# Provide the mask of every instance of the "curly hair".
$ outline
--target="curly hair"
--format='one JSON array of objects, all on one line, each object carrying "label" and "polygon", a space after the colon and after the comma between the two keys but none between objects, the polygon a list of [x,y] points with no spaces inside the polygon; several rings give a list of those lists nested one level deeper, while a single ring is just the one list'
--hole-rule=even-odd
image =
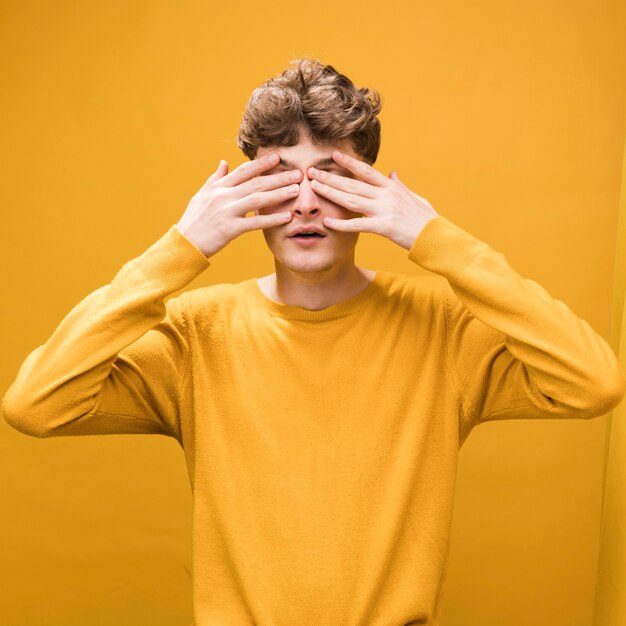
[{"label": "curly hair", "polygon": [[315,144],[348,139],[355,153],[361,156],[370,165],[376,161],[380,145],[380,123],[377,116],[381,109],[381,98],[378,92],[367,88],[357,88],[350,79],[331,66],[309,58],[300,58],[291,61],[289,68],[254,90],[246,106],[238,137],[238,146],[249,159],[254,159],[259,147],[291,146],[298,143],[303,129]]}]

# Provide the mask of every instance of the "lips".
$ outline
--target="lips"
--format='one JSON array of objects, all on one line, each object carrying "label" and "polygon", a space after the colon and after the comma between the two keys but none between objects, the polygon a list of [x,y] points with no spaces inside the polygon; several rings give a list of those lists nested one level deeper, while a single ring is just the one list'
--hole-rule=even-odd
[{"label": "lips", "polygon": [[[302,226],[298,227],[292,231],[289,237],[302,236],[306,237],[307,236],[312,237],[319,236],[323,237],[326,236],[322,228],[314,225],[308,226]],[[311,233],[307,235],[305,233]]]},{"label": "lips", "polygon": [[321,244],[322,240],[326,237],[313,235],[308,236],[302,235],[297,235],[290,237],[296,245],[303,248],[314,247]]}]

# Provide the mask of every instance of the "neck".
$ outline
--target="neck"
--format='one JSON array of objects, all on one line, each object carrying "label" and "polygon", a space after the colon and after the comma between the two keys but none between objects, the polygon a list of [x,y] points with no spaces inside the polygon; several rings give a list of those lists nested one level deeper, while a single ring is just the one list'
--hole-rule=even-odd
[{"label": "neck", "polygon": [[319,310],[354,297],[364,289],[374,279],[375,271],[357,267],[353,261],[321,271],[313,272],[295,272],[286,267],[275,260],[275,273],[258,279],[258,284],[263,293],[272,300],[286,304],[294,305],[311,310]]}]

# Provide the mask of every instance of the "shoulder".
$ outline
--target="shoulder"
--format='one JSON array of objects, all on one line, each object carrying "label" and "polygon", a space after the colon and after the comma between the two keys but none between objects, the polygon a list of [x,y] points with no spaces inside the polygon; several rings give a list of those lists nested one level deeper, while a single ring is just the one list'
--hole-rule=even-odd
[{"label": "shoulder", "polygon": [[210,341],[212,335],[221,336],[225,329],[229,329],[239,314],[244,295],[244,289],[238,283],[219,283],[189,290],[179,296],[180,307],[184,309],[185,324],[189,330],[201,336],[204,341]]},{"label": "shoulder", "polygon": [[436,275],[424,275],[418,276],[388,271],[378,271],[378,282],[384,298],[396,303],[411,307],[429,305],[439,306],[443,301],[445,288],[448,282],[444,277]]},{"label": "shoulder", "polygon": [[209,311],[216,312],[221,309],[232,311],[233,307],[241,300],[244,294],[241,283],[219,283],[190,290],[183,294],[187,302],[187,307],[190,314]]}]

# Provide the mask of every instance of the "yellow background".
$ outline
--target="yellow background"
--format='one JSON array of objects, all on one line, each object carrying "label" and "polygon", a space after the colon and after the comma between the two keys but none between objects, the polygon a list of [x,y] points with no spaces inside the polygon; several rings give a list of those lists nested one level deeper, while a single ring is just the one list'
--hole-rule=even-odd
[{"label": "yellow background", "polygon": [[[516,271],[539,282],[618,348],[610,329],[618,211],[626,119],[626,8],[619,1],[437,2],[328,2],[300,3],[171,1],[16,1],[0,3],[2,275],[3,290],[1,394],[10,385],[24,357],[47,338],[69,310],[177,222],[190,199],[223,157],[234,167],[244,160],[235,143],[241,114],[252,89],[281,70],[296,56],[310,54],[344,72],[358,84],[377,88],[383,95],[382,146],[376,167],[384,173],[397,168],[401,179],[441,214],[503,253]],[[119,436],[38,440],[23,436],[1,422],[0,617],[9,626],[187,624],[190,619],[190,492],[181,449],[168,438]],[[592,620],[599,551],[607,417],[590,420],[490,423],[475,430],[461,451],[443,626],[589,626]],[[187,288],[272,273],[272,258],[259,231],[238,238],[216,256],[211,267]],[[357,248],[358,265],[415,274],[427,273],[408,261],[406,251],[379,236],[363,234]]]}]

